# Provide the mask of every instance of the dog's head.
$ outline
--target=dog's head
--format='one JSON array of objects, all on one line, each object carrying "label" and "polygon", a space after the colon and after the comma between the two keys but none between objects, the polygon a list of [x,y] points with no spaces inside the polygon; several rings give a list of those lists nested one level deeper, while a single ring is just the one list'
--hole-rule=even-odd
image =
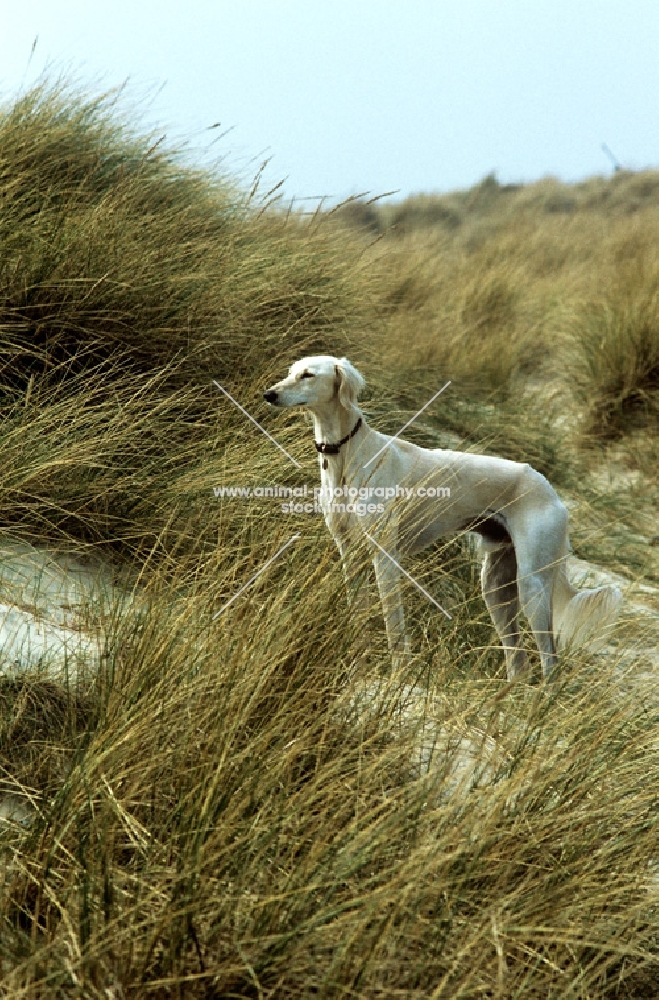
[{"label": "dog's head", "polygon": [[274,385],[264,393],[265,400],[275,406],[289,406],[300,405],[312,409],[325,407],[337,399],[340,406],[348,410],[356,406],[358,397],[365,384],[361,375],[346,358],[339,359],[331,356],[317,356],[305,358],[293,364],[286,379]]}]

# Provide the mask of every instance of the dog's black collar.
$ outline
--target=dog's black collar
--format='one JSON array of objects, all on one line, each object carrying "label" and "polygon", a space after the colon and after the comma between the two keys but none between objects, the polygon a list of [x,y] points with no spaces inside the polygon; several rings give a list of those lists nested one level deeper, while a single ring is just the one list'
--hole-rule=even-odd
[{"label": "dog's black collar", "polygon": [[321,443],[315,442],[315,446],[318,453],[334,455],[338,454],[342,445],[348,442],[358,431],[362,423],[362,418],[360,417],[352,431],[339,442],[335,444],[322,442]]}]

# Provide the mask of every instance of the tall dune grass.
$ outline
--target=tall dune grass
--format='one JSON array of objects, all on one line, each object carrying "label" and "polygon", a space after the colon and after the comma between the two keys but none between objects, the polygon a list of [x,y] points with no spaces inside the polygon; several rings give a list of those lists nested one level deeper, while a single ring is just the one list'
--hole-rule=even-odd
[{"label": "tall dune grass", "polygon": [[[656,200],[659,180],[655,173],[635,174],[619,172],[608,181],[598,178],[569,187],[549,178],[528,186],[500,186],[492,176],[471,191],[441,196],[416,196],[401,204],[369,207],[386,248],[383,254],[383,297],[390,307],[387,323],[379,338],[407,369],[431,366],[473,392],[516,395],[529,377],[562,379],[574,393],[566,395],[565,405],[574,409],[588,400],[587,430],[605,436],[632,428],[639,409],[646,419],[656,418],[656,358],[657,350],[655,233],[659,217]],[[358,233],[361,223],[355,206],[343,215]],[[452,224],[444,225],[442,217],[454,212]],[[374,220],[362,229],[372,238]]]},{"label": "tall dune grass", "polygon": [[368,283],[360,266],[361,250],[314,220],[305,222],[294,214],[268,212],[224,179],[185,167],[180,156],[164,147],[158,136],[136,136],[115,111],[122,95],[112,92],[95,99],[43,84],[7,108],[0,122],[0,183],[4,195],[1,229],[3,299],[2,324],[5,364],[18,380],[72,358],[103,360],[118,348],[125,349],[134,368],[143,372],[183,354],[187,378],[233,377],[296,345],[319,345],[330,330],[333,338],[345,337],[347,323],[368,310]]},{"label": "tall dune grass", "polygon": [[[260,394],[301,352],[347,353],[371,378],[366,410],[379,428],[395,432],[439,374],[455,378],[458,391],[410,433],[435,447],[444,433],[537,464],[574,496],[591,497],[582,480],[591,458],[576,450],[577,432],[556,423],[564,404],[579,427],[579,399],[539,393],[555,376],[559,350],[576,349],[594,292],[605,282],[574,219],[567,235],[551,210],[534,219],[536,191],[500,192],[494,182],[453,201],[465,218],[447,234],[443,219],[379,241],[336,222],[342,213],[306,218],[257,203],[223,178],[189,170],[175,154],[124,125],[116,94],[96,99],[45,84],[7,108],[0,122],[0,177],[6,204],[0,223],[3,292],[0,315],[4,372],[0,442],[0,483],[6,531],[40,542],[101,551],[128,572],[137,610],[108,620],[102,670],[62,689],[36,673],[4,680],[0,688],[2,791],[30,799],[36,811],[30,825],[1,823],[0,976],[6,997],[536,997],[656,997],[659,972],[657,889],[656,701],[620,661],[573,654],[554,687],[506,684],[500,648],[479,597],[477,558],[464,540],[446,542],[414,561],[413,574],[453,610],[448,624],[411,587],[406,590],[415,654],[405,671],[392,672],[377,603],[365,619],[348,615],[339,559],[322,521],[309,515],[284,515],[274,500],[219,500],[214,485],[315,484],[318,468],[308,426],[299,415],[268,412]],[[303,465],[296,468],[211,384],[216,377]],[[603,254],[611,268],[623,234],[642,245],[618,207]],[[223,606],[296,533],[301,537],[218,617]],[[519,229],[497,216],[499,200],[520,199]],[[611,207],[597,183],[588,195],[603,217]],[[599,511],[588,537],[596,540],[607,520]]]},{"label": "tall dune grass", "polygon": [[[574,664],[570,681],[552,691],[529,687],[500,699],[501,682],[485,682],[477,666],[470,677],[456,677],[455,646],[433,643],[431,696],[424,717],[400,718],[400,675],[380,684],[369,711],[357,711],[349,696],[350,631],[336,630],[336,609],[341,601],[341,577],[324,540],[307,540],[238,606],[210,626],[214,594],[223,592],[228,576],[219,559],[199,573],[197,593],[179,600],[161,591],[140,634],[119,636],[97,722],[80,737],[51,729],[69,751],[70,769],[53,800],[45,800],[30,832],[6,837],[4,986],[14,996],[122,988],[132,994],[243,995],[420,995],[623,995],[651,974],[656,946],[654,870],[650,862],[656,847],[656,792],[647,775],[655,760],[655,716],[634,696],[621,694],[612,671]],[[415,765],[420,726],[436,719],[435,753],[428,771]],[[452,781],[464,734],[470,734],[476,765]],[[439,735],[439,725],[456,734],[452,740]]]}]

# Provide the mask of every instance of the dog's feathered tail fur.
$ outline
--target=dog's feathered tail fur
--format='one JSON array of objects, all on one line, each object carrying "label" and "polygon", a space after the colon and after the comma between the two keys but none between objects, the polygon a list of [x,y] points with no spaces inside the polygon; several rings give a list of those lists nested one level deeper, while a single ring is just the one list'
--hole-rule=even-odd
[{"label": "dog's feathered tail fur", "polygon": [[591,652],[595,652],[606,644],[610,627],[616,619],[622,599],[622,594],[618,587],[611,585],[602,586],[594,589],[578,590],[568,581],[564,563],[562,563],[556,575],[553,591],[553,629],[558,649],[562,650],[569,646],[580,646],[586,644]]}]

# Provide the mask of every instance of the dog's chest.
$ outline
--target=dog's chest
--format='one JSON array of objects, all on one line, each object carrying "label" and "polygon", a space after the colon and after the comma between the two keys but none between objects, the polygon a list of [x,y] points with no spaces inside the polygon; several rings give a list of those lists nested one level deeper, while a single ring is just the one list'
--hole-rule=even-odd
[{"label": "dog's chest", "polygon": [[347,498],[344,494],[345,481],[343,475],[343,463],[340,456],[328,456],[320,455],[319,461],[321,480],[321,504],[327,525],[334,534],[347,525],[352,516],[346,512]]},{"label": "dog's chest", "polygon": [[343,476],[343,464],[340,456],[331,456],[319,455],[319,461],[322,496],[323,501],[338,495],[339,490],[343,490],[344,483]]}]

